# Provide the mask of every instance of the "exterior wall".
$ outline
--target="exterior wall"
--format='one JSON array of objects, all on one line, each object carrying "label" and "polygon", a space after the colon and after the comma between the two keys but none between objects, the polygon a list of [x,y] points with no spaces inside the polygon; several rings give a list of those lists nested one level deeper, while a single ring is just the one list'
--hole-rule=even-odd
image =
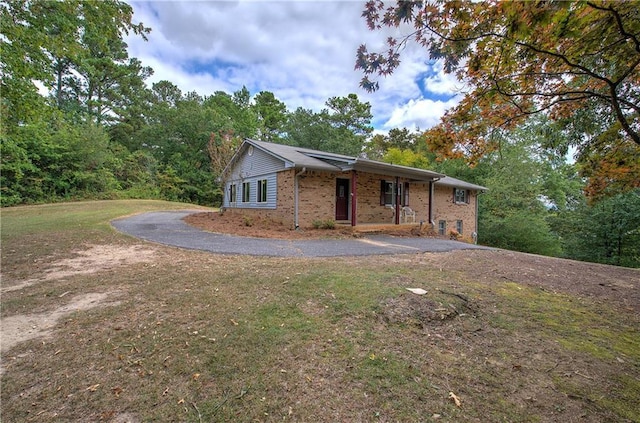
[{"label": "exterior wall", "polygon": [[[301,176],[299,182],[299,226],[304,227],[311,227],[315,220],[334,220],[336,204],[336,179],[341,178],[352,180],[352,172],[334,173],[310,171]],[[392,209],[380,204],[381,180],[395,181],[394,177],[367,173],[357,173],[357,224],[376,223],[394,223],[394,214]],[[429,193],[428,183],[409,183],[409,205],[416,213],[416,222],[428,220],[428,203]],[[349,205],[349,215],[350,217],[353,204],[350,200]],[[400,179],[400,183],[404,184],[405,180]]]},{"label": "exterior wall", "polygon": [[[278,188],[277,173],[285,168],[285,163],[281,160],[274,157],[252,146],[243,146],[244,150],[233,167],[225,182],[223,201],[223,208],[264,208],[275,209],[276,207]],[[267,179],[267,202],[257,202],[258,187],[257,184],[259,180],[263,180]],[[243,183],[250,183],[250,198],[248,202],[243,202]],[[230,202],[230,193],[231,185],[236,185],[236,202]]]},{"label": "exterior wall", "polygon": [[[249,145],[245,145],[240,153],[237,161],[231,170],[228,180],[238,180],[256,177],[262,175],[275,173],[285,169],[285,163],[281,160],[259,149]],[[249,151],[253,152],[249,156]]]},{"label": "exterior wall", "polygon": [[[308,171],[298,177],[298,225],[303,228],[312,228],[314,221],[335,220],[336,206],[336,180],[340,178],[352,180],[352,172],[330,172]],[[295,229],[295,169],[286,169],[271,175],[268,184],[268,197],[273,200],[268,208],[264,203],[259,207],[255,207],[250,204],[237,203],[235,208],[226,203],[229,193],[227,184],[225,195],[225,205],[227,212],[238,213],[250,217],[266,219]],[[436,182],[434,190],[433,221],[437,232],[439,220],[446,220],[446,235],[452,229],[456,229],[456,222],[460,219],[463,223],[463,237],[470,238],[473,232],[477,232],[476,223],[476,212],[477,192],[469,190],[469,203],[459,204],[454,202],[453,187],[439,186]],[[395,182],[395,177],[366,173],[357,173],[357,224],[378,223],[395,223],[393,209],[380,204],[380,192],[382,180]],[[408,204],[416,213],[416,222],[428,222],[429,212],[429,183],[409,182]],[[237,194],[238,199],[242,199],[242,180],[239,181]],[[252,197],[257,193],[255,182],[252,186]],[[248,179],[255,180],[268,178],[263,175]],[[349,200],[349,216],[351,216],[352,200]],[[402,179],[398,180],[402,184],[408,181]]]},{"label": "exterior wall", "polygon": [[[325,221],[330,220],[335,220],[336,196],[336,179],[341,178],[350,179],[351,172],[330,172],[308,171],[299,177],[299,226],[303,228],[308,227],[312,227],[314,221],[319,220]],[[351,210],[351,202],[348,210]]]},{"label": "exterior wall", "polygon": [[429,222],[429,183],[423,182],[418,183],[409,183],[409,201],[408,205],[412,210],[416,212],[416,222],[422,221],[428,224]]},{"label": "exterior wall", "polygon": [[274,175],[276,179],[274,193],[276,206],[273,208],[243,208],[241,204],[237,207],[231,207],[226,209],[225,213],[234,213],[253,218],[269,220],[293,229],[295,228],[294,215],[295,202],[294,201],[294,185],[295,169],[290,169],[278,173]]},{"label": "exterior wall", "polygon": [[[391,224],[395,223],[394,214],[394,210],[387,206],[380,205],[381,187],[381,181],[383,180],[396,183],[395,177],[383,175],[364,173],[359,173],[357,179],[357,224],[376,223],[387,223]],[[428,222],[429,196],[429,187],[428,183],[417,182],[410,182],[408,186],[408,205],[412,210],[416,212],[416,222],[424,221]],[[400,178],[399,183],[404,186],[407,180]]]},{"label": "exterior wall", "polygon": [[446,231],[445,235],[448,235],[450,230],[456,229],[456,224],[458,220],[462,220],[463,224],[463,231],[461,235],[465,238],[471,238],[472,232],[477,232],[476,221],[476,203],[478,199],[478,195],[476,191],[470,190],[468,203],[454,203],[453,187],[447,186],[440,186],[436,183],[434,189],[434,213],[433,218],[435,225],[435,231],[438,231],[439,221],[443,220],[446,221]]},{"label": "exterior wall", "polygon": [[290,169],[277,174],[278,180],[277,202],[277,206],[274,212],[275,217],[283,224],[295,230],[295,205],[294,182],[296,173],[295,169]]},{"label": "exterior wall", "polygon": [[[277,193],[278,188],[277,179],[277,174],[269,174],[255,177],[235,180],[231,180],[225,183],[225,191],[223,199],[223,207],[228,208],[249,208],[272,209],[276,209]],[[258,201],[258,181],[267,180],[267,194],[266,201],[262,202]],[[245,202],[243,199],[243,188],[244,184],[249,184],[250,190],[249,201]],[[231,203],[230,193],[232,185],[235,185],[236,195],[236,201]]]}]

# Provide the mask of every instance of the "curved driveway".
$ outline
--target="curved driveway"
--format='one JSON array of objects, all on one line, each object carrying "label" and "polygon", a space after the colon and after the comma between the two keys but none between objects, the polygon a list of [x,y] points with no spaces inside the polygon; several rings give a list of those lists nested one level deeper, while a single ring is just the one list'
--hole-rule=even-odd
[{"label": "curved driveway", "polygon": [[264,256],[293,257],[326,257],[416,253],[421,252],[441,252],[462,249],[488,249],[485,247],[454,241],[421,237],[409,238],[384,235],[368,235],[362,238],[341,239],[287,240],[244,237],[208,232],[186,224],[182,219],[195,211],[185,210],[181,211],[173,211],[151,212],[114,220],[110,223],[119,231],[147,241],[189,249],[208,251],[213,253]]}]

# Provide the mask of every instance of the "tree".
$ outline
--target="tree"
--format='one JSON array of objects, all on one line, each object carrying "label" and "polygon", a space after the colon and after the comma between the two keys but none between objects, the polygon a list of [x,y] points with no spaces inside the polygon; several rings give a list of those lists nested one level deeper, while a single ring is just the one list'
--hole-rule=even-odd
[{"label": "tree", "polygon": [[241,138],[233,136],[232,131],[221,131],[217,133],[211,133],[207,148],[209,154],[212,172],[215,177],[224,177],[223,172],[236,152],[241,143]]},{"label": "tree", "polygon": [[417,152],[419,149],[421,136],[419,132],[411,132],[408,128],[397,129],[399,128],[394,128],[389,131],[387,135],[381,134],[376,134],[365,144],[364,151],[368,158],[374,160],[380,160],[390,148],[395,148],[402,150],[413,150]]},{"label": "tree", "polygon": [[640,267],[640,190],[634,190],[604,199],[591,206],[584,204],[575,210],[562,221],[565,230],[563,234],[566,256],[575,259],[633,267]]},{"label": "tree", "polygon": [[323,118],[334,128],[331,138],[327,142],[327,151],[356,156],[361,154],[366,140],[373,130],[370,123],[372,117],[371,110],[371,105],[367,102],[362,104],[356,94],[350,94],[346,97],[332,97],[327,100],[326,105],[329,109],[322,111]]},{"label": "tree", "polygon": [[[144,79],[151,69],[142,67],[138,59],[129,59],[121,37],[131,32],[144,36],[149,30],[141,24],[132,23],[132,7],[121,1],[34,0],[30,1],[10,0],[0,4],[0,46],[2,50],[1,63],[0,136],[2,140],[2,171],[1,184],[3,205],[75,198],[97,198],[112,194],[121,187],[113,171],[121,159],[127,160],[128,152],[116,156],[103,123],[118,121],[122,126],[111,134],[123,139],[141,126],[144,101],[147,97]],[[48,91],[48,96],[40,91]]]},{"label": "tree", "polygon": [[273,142],[277,142],[281,137],[287,117],[287,109],[285,104],[276,98],[272,92],[266,91],[262,91],[255,96],[253,110],[256,112],[259,124],[259,138],[264,141]]},{"label": "tree", "polygon": [[134,74],[143,79],[150,73],[150,69],[142,67],[138,61],[128,59],[122,36],[131,32],[144,36],[151,30],[132,21],[133,9],[126,3],[116,0],[108,0],[97,2],[83,2],[74,0],[54,1],[43,0],[23,1],[14,0],[2,3],[0,13],[3,35],[0,41],[3,53],[2,60],[3,124],[7,122],[24,122],[39,104],[37,82],[49,90],[52,94],[54,104],[60,109],[78,111],[78,105],[93,113],[97,120],[103,119],[109,111],[116,112],[123,94],[115,89],[117,85],[137,83],[141,81],[125,81],[120,77]]},{"label": "tree", "polygon": [[258,131],[258,124],[256,114],[252,108],[248,101],[250,97],[247,89],[245,87],[237,91],[232,95],[219,91],[215,92],[213,96],[205,98],[203,105],[207,108],[215,111],[226,119],[225,128],[232,129],[234,133],[243,138],[248,137],[254,137]]},{"label": "tree", "polygon": [[357,156],[363,153],[363,149],[366,140],[373,129],[370,125],[371,115],[371,107],[369,103],[361,103],[356,94],[351,94],[346,97],[332,97],[324,104],[329,107],[316,114],[311,110],[300,108],[289,114],[283,139],[287,144],[345,155]]},{"label": "tree", "polygon": [[379,89],[378,83],[368,79],[371,74],[388,75],[400,64],[400,51],[412,40],[427,50],[430,60],[443,60],[445,72],[454,73],[471,87],[458,106],[446,113],[441,124],[430,133],[430,138],[439,151],[448,156],[464,156],[473,162],[495,148],[501,132],[512,128],[531,115],[542,113],[558,120],[567,119],[586,111],[597,124],[593,132],[574,139],[575,145],[584,155],[593,149],[592,143],[605,131],[616,131],[619,137],[607,139],[617,145],[624,139],[636,148],[640,148],[640,73],[640,18],[637,1],[519,2],[496,0],[481,2],[444,0],[420,2],[402,1],[387,7],[381,0],[368,1],[363,14],[371,30],[412,25],[414,30],[409,36],[387,39],[388,50],[383,53],[371,53],[364,44],[357,51],[356,67],[365,73],[360,85],[369,90]]},{"label": "tree", "polygon": [[403,166],[425,169],[429,169],[430,164],[428,160],[425,156],[410,149],[401,149],[394,147],[388,149],[382,158],[382,161],[388,163]]},{"label": "tree", "polygon": [[479,211],[479,242],[491,246],[532,253],[556,256],[561,255],[561,245],[559,237],[553,232],[548,220],[551,215],[552,204],[549,197],[560,198],[559,194],[555,192],[551,194],[547,188],[555,188],[549,175],[555,173],[553,167],[549,166],[546,157],[539,154],[537,143],[538,139],[534,124],[518,128],[512,133],[509,140],[503,140],[501,150],[488,155],[480,161],[474,171],[480,173],[480,184],[487,187],[488,191],[481,196]]},{"label": "tree", "polygon": [[331,137],[332,128],[322,115],[315,113],[312,110],[299,107],[296,110],[288,114],[283,141],[287,144],[311,149],[327,151],[326,146],[326,140]]}]

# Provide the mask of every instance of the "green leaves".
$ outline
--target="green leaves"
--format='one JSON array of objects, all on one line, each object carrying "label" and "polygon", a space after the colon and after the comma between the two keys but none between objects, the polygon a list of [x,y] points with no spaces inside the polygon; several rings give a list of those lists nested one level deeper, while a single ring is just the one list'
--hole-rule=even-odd
[{"label": "green leaves", "polygon": [[[590,128],[578,126],[582,133],[575,138],[577,147],[587,153],[592,150],[593,140],[615,126],[621,137],[609,139],[611,148],[615,149],[626,141],[640,147],[640,71],[640,18],[637,1],[566,2],[562,1],[534,2],[517,2],[497,0],[481,2],[442,1],[401,2],[386,7],[381,2],[368,2],[363,14],[370,29],[378,31],[385,27],[395,28],[402,23],[412,24],[414,32],[401,38],[387,41],[387,52],[369,52],[364,44],[357,49],[355,67],[363,72],[362,87],[371,91],[380,88],[370,75],[388,75],[398,67],[400,48],[411,42],[421,45],[430,59],[442,60],[446,73],[454,73],[472,87],[460,104],[446,114],[441,125],[430,133],[443,158],[463,155],[473,164],[495,148],[495,132],[512,130],[532,115],[542,114],[555,120],[572,119],[587,114]],[[619,173],[615,166],[607,166],[607,172]]]}]

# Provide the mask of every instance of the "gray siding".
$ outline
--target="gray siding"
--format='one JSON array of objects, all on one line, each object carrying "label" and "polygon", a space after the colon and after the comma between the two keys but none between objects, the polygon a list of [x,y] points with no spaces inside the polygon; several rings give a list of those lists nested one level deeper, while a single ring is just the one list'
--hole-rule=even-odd
[{"label": "gray siding", "polygon": [[[262,175],[257,177],[233,180],[229,181],[225,184],[225,189],[223,207],[230,208],[251,208],[272,209],[276,209],[277,179],[277,175],[275,173],[267,175]],[[258,182],[262,180],[267,180],[267,192],[266,201],[262,202],[258,201]],[[243,202],[243,188],[244,184],[249,184],[249,202]],[[232,203],[230,200],[231,185],[235,185],[236,195],[236,202]]]},{"label": "gray siding", "polygon": [[[223,207],[230,208],[251,208],[272,209],[276,209],[277,181],[277,172],[286,169],[285,163],[276,157],[251,146],[245,146],[245,149],[231,170],[229,176],[225,182],[224,193]],[[258,202],[258,181],[267,179],[267,195],[266,202]],[[243,184],[248,182],[250,189],[249,202],[243,202]],[[236,186],[236,201],[232,203],[230,199],[231,184]],[[253,148],[252,154],[249,155],[248,147]]]},{"label": "gray siding", "polygon": [[229,180],[237,180],[256,177],[277,172],[285,169],[285,163],[281,160],[254,147],[252,156],[245,150],[233,168],[229,177]]}]

